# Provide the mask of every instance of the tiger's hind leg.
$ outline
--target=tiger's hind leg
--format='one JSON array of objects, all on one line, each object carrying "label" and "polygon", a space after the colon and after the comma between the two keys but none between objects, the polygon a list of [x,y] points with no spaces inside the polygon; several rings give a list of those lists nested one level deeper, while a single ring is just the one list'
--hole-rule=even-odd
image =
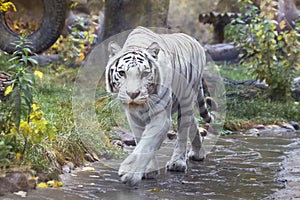
[{"label": "tiger's hind leg", "polygon": [[203,139],[197,126],[197,124],[195,119],[194,117],[191,126],[189,130],[189,136],[191,143],[191,147],[188,154],[188,158],[191,160],[198,161],[202,161],[205,157],[205,151],[203,145],[202,146]]}]

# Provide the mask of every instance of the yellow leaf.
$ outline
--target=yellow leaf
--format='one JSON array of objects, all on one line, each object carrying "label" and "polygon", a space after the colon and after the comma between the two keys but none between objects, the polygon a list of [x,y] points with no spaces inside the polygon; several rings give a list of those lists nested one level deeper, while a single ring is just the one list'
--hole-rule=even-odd
[{"label": "yellow leaf", "polygon": [[48,187],[59,188],[57,187],[62,187],[63,185],[63,183],[55,180],[51,180],[47,182]]},{"label": "yellow leaf", "polygon": [[154,188],[147,191],[151,192],[159,192],[159,189],[158,188]]},{"label": "yellow leaf", "polygon": [[21,157],[21,153],[16,153],[16,160],[19,161]]},{"label": "yellow leaf", "polygon": [[255,181],[256,181],[256,178],[251,178],[248,180]]},{"label": "yellow leaf", "polygon": [[33,111],[36,111],[38,108],[36,104],[32,104],[31,108],[32,108]]},{"label": "yellow leaf", "polygon": [[279,26],[281,30],[285,28],[286,26],[286,21],[284,20],[282,20],[279,25]]},{"label": "yellow leaf", "polygon": [[12,85],[8,86],[5,90],[4,95],[7,96],[13,89],[14,85]]},{"label": "yellow leaf", "polygon": [[47,183],[43,182],[42,182],[38,184],[37,183],[37,188],[48,188],[48,187]]},{"label": "yellow leaf", "polygon": [[20,131],[25,138],[26,138],[30,135],[31,131],[31,128],[28,122],[26,121],[21,120],[19,130],[20,128]]},{"label": "yellow leaf", "polygon": [[63,185],[63,183],[61,182],[57,182],[57,187],[62,187]]},{"label": "yellow leaf", "polygon": [[300,64],[297,64],[297,65],[300,70]]},{"label": "yellow leaf", "polygon": [[37,70],[35,70],[34,73],[34,75],[40,78],[41,80],[43,77],[43,73]]},{"label": "yellow leaf", "polygon": [[80,52],[79,57],[82,62],[85,58],[85,55],[82,53],[81,54]]},{"label": "yellow leaf", "polygon": [[103,166],[104,167],[109,167],[109,164],[104,163]]},{"label": "yellow leaf", "polygon": [[47,182],[48,187],[53,187],[55,183],[55,181],[53,180],[51,180]]},{"label": "yellow leaf", "polygon": [[106,145],[109,149],[111,146],[111,142],[109,138],[107,137],[105,137],[106,143]]},{"label": "yellow leaf", "polygon": [[83,166],[82,171],[87,171],[94,172],[95,170],[95,168],[91,167],[84,167]]}]

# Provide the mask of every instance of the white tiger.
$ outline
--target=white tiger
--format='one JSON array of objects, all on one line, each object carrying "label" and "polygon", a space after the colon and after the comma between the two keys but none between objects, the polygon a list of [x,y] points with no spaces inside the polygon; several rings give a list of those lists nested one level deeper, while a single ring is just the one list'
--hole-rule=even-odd
[{"label": "white tiger", "polygon": [[[206,58],[204,50],[198,42],[190,36],[181,33],[169,34],[157,34],[146,28],[142,27],[138,27],[131,32],[122,48],[112,41],[108,46],[110,57],[106,69],[106,83],[107,91],[113,94],[117,94],[118,98],[124,106],[126,114],[130,127],[135,135],[137,145],[133,152],[122,162],[119,171],[122,182],[132,185],[136,185],[141,179],[156,168],[155,158],[154,160],[155,153],[159,148],[166,136],[171,124],[171,116],[174,112],[178,112],[178,133],[176,145],[171,159],[167,164],[167,169],[171,171],[185,171],[187,168],[187,157],[193,160],[199,161],[204,159],[205,153],[202,147],[202,137],[198,130],[196,121],[194,117],[194,104],[197,102],[200,114],[208,124],[213,120],[213,115],[210,114],[207,109],[202,86],[202,75],[204,66],[206,62]],[[187,155],[187,144],[188,134],[191,141],[191,148]]]}]

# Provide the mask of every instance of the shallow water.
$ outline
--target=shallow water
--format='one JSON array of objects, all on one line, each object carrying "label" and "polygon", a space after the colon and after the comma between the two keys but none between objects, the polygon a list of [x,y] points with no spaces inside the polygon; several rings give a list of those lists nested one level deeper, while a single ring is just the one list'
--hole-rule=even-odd
[{"label": "shallow water", "polygon": [[[116,200],[120,199],[124,200],[155,199],[184,199],[188,200],[197,199],[271,199],[271,195],[277,191],[284,188],[284,181],[280,179],[279,172],[282,169],[281,164],[288,153],[296,149],[300,149],[300,143],[299,134],[290,135],[282,134],[283,135],[255,136],[233,135],[220,137],[212,152],[209,153],[206,159],[202,162],[189,162],[189,169],[187,173],[171,172],[167,172],[163,169],[160,170],[160,174],[156,180],[144,180],[135,188],[131,188],[121,183],[117,174],[117,168],[111,168],[115,161],[107,161],[100,163],[93,163],[91,166],[95,168],[95,172],[77,170],[67,175],[63,176],[64,185],[62,189],[39,189],[29,192],[27,199],[70,199],[74,200],[81,199],[101,199]],[[166,149],[172,150],[167,144]]]}]

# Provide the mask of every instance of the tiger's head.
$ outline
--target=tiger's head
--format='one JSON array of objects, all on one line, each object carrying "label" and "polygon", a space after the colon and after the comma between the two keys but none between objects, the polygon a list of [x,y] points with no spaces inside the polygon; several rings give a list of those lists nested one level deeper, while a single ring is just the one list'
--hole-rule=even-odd
[{"label": "tiger's head", "polygon": [[113,94],[117,94],[119,100],[124,104],[131,107],[138,107],[146,105],[150,95],[156,93],[156,86],[159,82],[159,75],[157,67],[158,65],[158,56],[160,48],[158,44],[156,43],[151,44],[147,49],[135,48],[128,51],[123,52],[121,48],[118,44],[112,42],[108,45],[108,49],[110,54],[110,58],[106,67],[106,87],[107,91]]}]

